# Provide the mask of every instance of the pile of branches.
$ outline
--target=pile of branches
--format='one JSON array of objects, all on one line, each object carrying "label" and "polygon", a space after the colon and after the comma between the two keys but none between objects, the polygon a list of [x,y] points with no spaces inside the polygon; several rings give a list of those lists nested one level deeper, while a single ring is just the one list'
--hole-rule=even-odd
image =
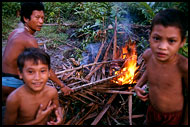
[{"label": "pile of branches", "polygon": [[[132,110],[133,101],[132,100],[134,92],[133,86],[136,84],[129,85],[131,86],[127,85],[120,86],[110,81],[118,75],[110,75],[109,70],[112,62],[118,62],[123,63],[126,61],[117,60],[117,52],[116,52],[118,48],[117,43],[117,16],[115,20],[114,34],[110,42],[107,42],[106,30],[108,29],[102,30],[97,34],[96,38],[101,38],[102,43],[100,47],[94,62],[86,65],[80,65],[78,61],[73,58],[69,58],[63,65],[63,70],[56,72],[57,77],[63,81],[66,85],[75,91],[66,97],[51,81],[49,85],[56,87],[58,90],[60,103],[62,106],[64,116],[63,117],[63,124],[66,125],[120,125],[118,124],[132,125],[136,124],[132,119],[141,118],[145,118],[144,114],[138,114],[132,115],[133,108]],[[144,62],[141,54],[137,61],[138,66],[139,66],[137,79],[143,74],[144,66]],[[104,55],[102,62],[98,62],[100,55]],[[107,49],[103,53],[103,48]],[[106,48],[106,43],[108,43]],[[110,55],[110,51],[112,52]]]}]

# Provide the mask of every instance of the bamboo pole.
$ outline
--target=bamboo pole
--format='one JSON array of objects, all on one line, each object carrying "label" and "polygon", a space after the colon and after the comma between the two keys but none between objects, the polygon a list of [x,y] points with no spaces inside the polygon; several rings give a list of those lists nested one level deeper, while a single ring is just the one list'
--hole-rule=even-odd
[{"label": "bamboo pole", "polygon": [[115,23],[114,34],[114,38],[113,51],[113,60],[115,60],[117,56],[116,57],[117,45],[117,14],[115,17]]},{"label": "bamboo pole", "polygon": [[130,95],[128,96],[128,100],[129,114],[129,124],[132,125],[132,95]]},{"label": "bamboo pole", "polygon": [[106,112],[109,108],[111,104],[117,95],[118,94],[113,94],[106,104],[103,109],[95,119],[91,124],[92,125],[96,125],[101,119]]},{"label": "bamboo pole", "polygon": [[124,94],[133,95],[135,93],[133,92],[123,91],[109,90],[98,90],[97,88],[97,91],[105,93],[111,93]]},{"label": "bamboo pole", "polygon": [[67,69],[63,71],[60,71],[55,73],[56,75],[68,72],[75,70],[78,70],[89,66],[101,64],[111,63],[113,61],[101,61],[103,62],[99,62],[91,63],[86,65],[82,65],[78,67],[70,69]]},{"label": "bamboo pole", "polygon": [[118,76],[119,75],[114,75],[116,76],[113,76],[100,80],[86,84],[84,84],[84,85],[72,88],[74,91],[75,91],[82,88],[91,86],[102,82],[107,81],[113,78]]}]

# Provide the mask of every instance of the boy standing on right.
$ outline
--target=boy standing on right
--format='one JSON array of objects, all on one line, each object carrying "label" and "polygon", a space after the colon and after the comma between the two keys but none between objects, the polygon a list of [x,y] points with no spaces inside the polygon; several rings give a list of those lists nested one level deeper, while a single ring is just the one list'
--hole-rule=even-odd
[{"label": "boy standing on right", "polygon": [[[186,41],[186,37],[185,37],[188,26],[187,17],[186,19],[185,14],[180,11],[173,9],[167,9],[162,11],[155,16],[152,22],[150,35],[149,39],[150,45],[150,49],[148,49],[143,53],[143,57],[145,61],[146,65],[146,69],[143,75],[135,87],[136,92],[138,97],[143,101],[150,100],[150,104],[148,107],[147,112],[146,121],[148,125],[176,125],[183,124],[188,125],[188,103],[187,96],[184,96],[185,87],[188,92],[188,59],[178,53],[178,50],[183,46]],[[143,95],[146,92],[141,88],[148,80],[149,86],[149,94]]]}]

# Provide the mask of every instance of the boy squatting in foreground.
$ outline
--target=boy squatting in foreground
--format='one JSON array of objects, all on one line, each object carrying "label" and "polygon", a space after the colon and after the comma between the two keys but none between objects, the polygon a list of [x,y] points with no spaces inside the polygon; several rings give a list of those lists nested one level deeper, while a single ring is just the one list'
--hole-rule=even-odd
[{"label": "boy squatting in foreground", "polygon": [[[162,11],[155,16],[152,22],[150,35],[149,39],[150,45],[150,49],[148,49],[143,53],[143,57],[145,61],[146,65],[146,69],[142,76],[135,87],[135,92],[136,90],[137,95],[141,100],[146,101],[149,97],[150,103],[147,112],[146,121],[148,125],[153,125],[151,124],[160,125],[176,125],[183,124],[188,125],[188,105],[187,96],[184,96],[184,88],[188,89],[188,59],[178,53],[179,48],[183,47],[183,46],[186,41],[186,37],[185,37],[188,26],[187,18],[185,18],[185,14],[177,10],[173,9],[167,9]],[[149,94],[143,95],[145,92],[141,87],[148,81],[149,90]]]},{"label": "boy squatting in foreground", "polygon": [[[63,119],[63,115],[61,109],[61,107],[59,107],[58,94],[56,89],[50,86],[46,85],[46,83],[50,75],[50,56],[42,50],[38,48],[27,48],[29,49],[25,49],[23,53],[18,56],[17,63],[18,67],[19,77],[24,80],[24,85],[21,86],[12,92],[8,97],[6,102],[5,121],[4,121],[6,125],[13,125],[17,124],[22,125],[46,125],[44,124],[53,125],[59,125],[61,124]],[[57,120],[53,121],[49,119],[50,115],[51,112],[55,113],[56,119]]]}]

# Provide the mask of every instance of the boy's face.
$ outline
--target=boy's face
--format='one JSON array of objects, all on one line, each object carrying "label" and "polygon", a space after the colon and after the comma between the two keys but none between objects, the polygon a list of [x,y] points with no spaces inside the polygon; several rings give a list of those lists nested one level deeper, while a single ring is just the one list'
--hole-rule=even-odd
[{"label": "boy's face", "polygon": [[185,41],[185,38],[183,42],[182,42],[181,38],[180,29],[177,27],[173,26],[169,26],[165,27],[162,25],[159,24],[154,26],[150,35],[149,42],[150,40],[150,46],[153,53],[153,54],[158,61],[165,62],[172,60],[172,58],[175,58],[175,54],[178,52],[179,48],[180,48],[184,45]]},{"label": "boy's face", "polygon": [[30,20],[25,18],[24,19],[27,24],[32,30],[36,31],[40,31],[44,22],[44,11],[42,11],[34,10],[31,15],[30,18]]},{"label": "boy's face", "polygon": [[33,60],[27,60],[29,61],[25,61],[23,69],[23,71],[21,74],[19,71],[19,75],[21,79],[22,77],[24,81],[26,86],[31,90],[35,92],[41,91],[44,87],[45,86],[50,74],[49,72],[48,65],[43,64],[41,61],[38,61],[38,64],[36,65]]}]

